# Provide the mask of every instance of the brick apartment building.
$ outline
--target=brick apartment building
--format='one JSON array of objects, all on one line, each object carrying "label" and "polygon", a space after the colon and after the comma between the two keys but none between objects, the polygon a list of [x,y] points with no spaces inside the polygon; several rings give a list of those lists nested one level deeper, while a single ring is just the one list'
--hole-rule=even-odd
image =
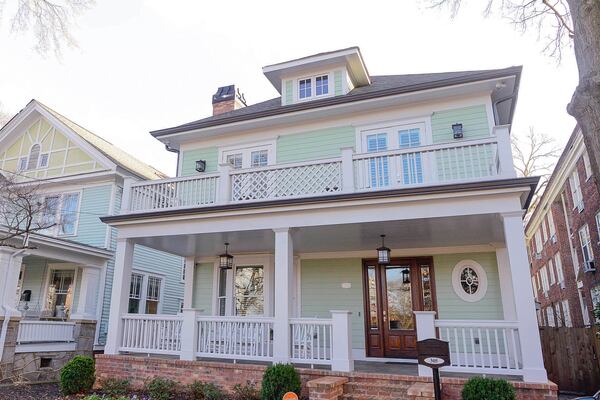
[{"label": "brick apartment building", "polygon": [[580,129],[576,127],[557,163],[546,189],[526,227],[526,237],[530,260],[530,271],[534,293],[538,306],[538,321],[541,326],[571,326],[576,327],[589,326],[594,323],[593,309],[600,301],[600,194],[590,167],[588,154],[585,147]]}]

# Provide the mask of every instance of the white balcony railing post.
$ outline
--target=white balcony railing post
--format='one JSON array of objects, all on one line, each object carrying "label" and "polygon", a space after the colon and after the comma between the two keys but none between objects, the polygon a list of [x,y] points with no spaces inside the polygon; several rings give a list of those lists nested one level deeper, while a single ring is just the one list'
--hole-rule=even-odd
[{"label": "white balcony railing post", "polygon": [[218,167],[219,176],[218,187],[217,204],[226,204],[230,202],[231,198],[231,165],[228,163],[221,163]]},{"label": "white balcony railing post", "polygon": [[197,310],[193,309],[183,309],[183,319],[181,333],[181,347],[180,360],[195,360],[198,349],[198,331],[197,314]]},{"label": "white balcony railing post", "polygon": [[510,138],[509,125],[501,125],[494,128],[494,132],[497,139],[497,146],[499,169],[498,173],[501,178],[516,178],[516,173],[513,162],[512,150]]},{"label": "white balcony railing post", "polygon": [[131,202],[132,196],[131,197],[132,188],[132,184],[136,181],[130,177],[124,178],[122,200],[120,214],[127,214],[131,209]]},{"label": "white balcony railing post", "polygon": [[[436,338],[435,324],[435,319],[436,311],[414,311],[416,323],[417,339],[419,341],[427,339]],[[432,376],[432,369],[428,367],[422,365],[418,365],[418,372],[419,376]]]},{"label": "white balcony railing post", "polygon": [[354,192],[355,188],[354,179],[353,156],[354,152],[354,147],[342,147],[341,150],[341,158],[342,160],[341,164],[342,186],[342,193],[349,193]]},{"label": "white balcony railing post", "polygon": [[332,351],[331,370],[336,371],[349,372],[354,370],[354,361],[352,355],[352,341],[350,321],[351,311],[335,310],[331,310],[332,320]]}]

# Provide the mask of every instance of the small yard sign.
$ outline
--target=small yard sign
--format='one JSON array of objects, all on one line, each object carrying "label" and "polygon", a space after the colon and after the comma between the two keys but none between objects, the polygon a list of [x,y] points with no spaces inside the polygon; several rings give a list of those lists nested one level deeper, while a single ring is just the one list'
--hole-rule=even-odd
[{"label": "small yard sign", "polygon": [[282,399],[283,400],[298,400],[298,396],[296,393],[292,392],[289,392],[285,393]]},{"label": "small yard sign", "polygon": [[439,376],[439,368],[450,365],[450,361],[449,346],[448,342],[437,339],[427,339],[417,342],[418,363],[433,369],[433,379],[435,399],[437,400],[441,400],[441,390]]}]

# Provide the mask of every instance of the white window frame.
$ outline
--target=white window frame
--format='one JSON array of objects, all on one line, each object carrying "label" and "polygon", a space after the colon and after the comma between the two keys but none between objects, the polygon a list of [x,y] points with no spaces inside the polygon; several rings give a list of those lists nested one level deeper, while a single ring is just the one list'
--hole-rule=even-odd
[{"label": "white window frame", "polygon": [[549,281],[550,285],[552,285],[556,284],[557,281],[556,276],[554,263],[553,258],[550,258],[548,261],[548,266],[550,282]]},{"label": "white window frame", "polygon": [[554,264],[556,269],[557,275],[557,283],[562,287],[564,287],[564,273],[562,265],[562,261],[560,257],[560,252],[557,252],[554,256]]},{"label": "white window frame", "polygon": [[541,233],[539,226],[537,230],[536,230],[534,235],[536,247],[536,252],[537,254],[541,254],[543,247]]},{"label": "white window frame", "polygon": [[240,153],[242,154],[242,165],[241,169],[245,169],[252,168],[251,163],[251,154],[256,151],[267,150],[268,154],[268,160],[267,165],[274,165],[276,156],[276,140],[271,140],[262,142],[250,143],[244,145],[226,146],[219,148],[219,157],[220,163],[227,163],[227,156]]},{"label": "white window frame", "polygon": [[544,215],[544,217],[541,221],[541,227],[543,243],[545,244],[547,241],[549,237],[548,238],[548,233],[546,225],[546,218]]},{"label": "white window frame", "polygon": [[552,209],[551,208],[548,212],[547,221],[548,219],[549,233],[550,238],[553,241],[557,240],[556,239],[556,228],[553,217]]},{"label": "white window frame", "polygon": [[[584,224],[578,231],[582,254],[582,258],[583,262],[590,261],[594,261],[594,258],[590,233],[588,224]],[[589,258],[588,260],[585,259],[585,247],[589,251],[587,251]]]},{"label": "white window frame", "polygon": [[[50,155],[47,151],[46,153],[40,153],[38,160],[37,170],[38,169],[42,169],[47,168],[49,164],[49,159]],[[45,164],[41,163],[44,158],[45,156]]]},{"label": "white window frame", "polygon": [[581,184],[579,176],[577,169],[576,168],[570,176],[569,180],[574,208],[577,208],[579,212],[582,212],[584,208],[583,197],[581,189]]},{"label": "white window frame", "polygon": [[[156,315],[161,314],[163,309],[164,303],[164,297],[165,283],[166,277],[162,275],[158,274],[150,273],[136,269],[133,269],[131,273],[140,275],[144,278],[142,278],[141,296],[139,306],[139,314],[145,314],[146,308],[148,285],[148,281],[150,277],[152,277],[160,279],[159,297],[158,302],[157,311]],[[129,299],[129,291],[126,298]]]},{"label": "white window frame", "polygon": [[585,172],[586,182],[592,175],[592,173],[590,161],[588,153],[586,149],[583,154],[583,159]]},{"label": "white window frame", "polygon": [[553,327],[555,327],[554,308],[552,305],[550,305],[546,307],[546,314],[548,322],[548,326]]},{"label": "white window frame", "polygon": [[182,262],[180,276],[180,281],[181,283],[185,283],[186,265],[185,259],[182,259]]},{"label": "white window frame", "polygon": [[[487,273],[483,267],[477,261],[466,259],[458,262],[455,266],[452,272],[452,284],[455,294],[461,299],[467,302],[477,302],[483,299],[487,293],[488,285]],[[462,271],[467,267],[473,269],[478,276],[479,284],[478,290],[473,294],[469,294],[465,292],[460,282]]]},{"label": "white window frame", "polygon": [[[82,190],[77,191],[70,191],[62,193],[44,193],[43,197],[41,201],[45,202],[47,197],[59,197],[59,201],[57,209],[57,214],[55,214],[55,225],[49,229],[43,230],[42,234],[43,233],[47,235],[59,237],[72,237],[77,236],[78,232],[78,228],[80,217],[80,212],[82,200]],[[71,195],[75,195],[75,193],[78,197],[77,204],[77,208],[75,212],[75,216],[74,227],[73,233],[63,234],[60,233],[60,223],[62,218],[63,210],[63,206],[65,197]],[[44,215],[39,215],[41,219]]]},{"label": "white window frame", "polygon": [[545,296],[547,294],[549,290],[549,285],[547,267],[545,264],[540,270],[540,274],[542,286],[542,290]]},{"label": "white window frame", "polygon": [[27,169],[28,157],[24,156],[18,158],[17,168],[17,172],[20,172],[27,171]]},{"label": "white window frame", "polygon": [[[309,100],[313,100],[317,98],[321,98],[330,97],[334,95],[333,73],[329,72],[325,72],[319,73],[313,75],[300,77],[295,80],[295,96],[297,102],[301,102]],[[316,94],[316,78],[326,76],[327,76],[328,86],[328,93],[319,95]],[[308,79],[312,80],[311,81],[311,96],[304,97],[300,98],[300,82]]]},{"label": "white window frame", "polygon": [[569,305],[569,303],[567,299],[561,301],[564,321],[564,326],[567,327],[573,327],[572,320]]},{"label": "white window frame", "polygon": [[[74,270],[73,287],[73,301],[75,300],[74,296],[77,290],[77,286],[79,271],[79,266],[72,264],[65,264],[55,263],[53,264],[48,264],[47,272],[45,277],[44,288],[40,302],[40,308],[44,311],[48,311],[46,302],[53,272],[59,270]],[[72,307],[69,317],[75,313],[74,309],[78,306],[73,302]]]},{"label": "white window frame", "polygon": [[364,126],[358,129],[358,147],[361,153],[367,153],[368,149],[367,142],[367,136],[380,133],[386,133],[388,138],[388,149],[384,151],[399,150],[400,148],[398,133],[399,130],[405,130],[418,127],[422,129],[421,136],[421,145],[418,147],[414,147],[414,149],[431,144],[432,140],[431,133],[431,122],[430,118],[422,118],[420,119],[415,119],[399,120],[387,123],[374,125]]}]

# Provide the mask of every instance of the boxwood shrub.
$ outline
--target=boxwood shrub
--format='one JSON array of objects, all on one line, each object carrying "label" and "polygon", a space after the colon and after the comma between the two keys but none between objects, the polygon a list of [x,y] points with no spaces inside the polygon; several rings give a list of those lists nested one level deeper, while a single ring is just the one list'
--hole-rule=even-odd
[{"label": "boxwood shrub", "polygon": [[301,388],[301,381],[299,375],[295,369],[291,364],[276,364],[267,368],[263,376],[261,394],[262,400],[268,400],[281,399],[286,392],[293,392],[300,396]]},{"label": "boxwood shrub", "polygon": [[92,389],[95,378],[95,363],[93,357],[77,355],[64,365],[60,372],[60,389],[63,394],[68,395],[86,392]]},{"label": "boxwood shrub", "polygon": [[515,400],[516,398],[514,387],[507,381],[502,379],[494,379],[479,377],[475,377],[468,380],[464,386],[462,392],[462,400],[479,400],[483,399],[490,400]]}]

